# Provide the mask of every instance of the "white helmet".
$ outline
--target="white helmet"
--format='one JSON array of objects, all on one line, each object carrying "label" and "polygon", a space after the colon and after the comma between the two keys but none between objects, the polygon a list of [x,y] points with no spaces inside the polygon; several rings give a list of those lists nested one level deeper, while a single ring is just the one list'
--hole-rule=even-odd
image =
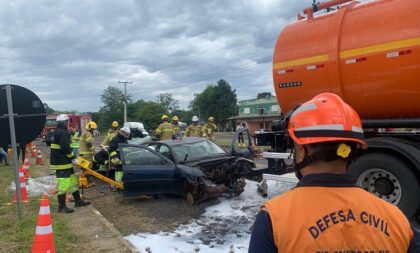
[{"label": "white helmet", "polygon": [[193,122],[198,122],[199,120],[197,116],[193,116],[192,119]]},{"label": "white helmet", "polygon": [[59,122],[69,121],[69,117],[65,114],[61,114],[57,116],[56,121]]},{"label": "white helmet", "polygon": [[130,130],[128,127],[124,127],[119,130],[126,133],[126,134],[130,134],[131,131]]}]

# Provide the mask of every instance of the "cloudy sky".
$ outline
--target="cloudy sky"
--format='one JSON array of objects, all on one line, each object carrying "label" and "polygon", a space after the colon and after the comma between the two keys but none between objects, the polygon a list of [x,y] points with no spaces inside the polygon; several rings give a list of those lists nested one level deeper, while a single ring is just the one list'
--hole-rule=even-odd
[{"label": "cloudy sky", "polygon": [[100,96],[105,88],[110,85],[123,87],[118,81],[133,81],[128,87],[128,92],[136,99],[154,100],[157,94],[165,92],[173,93],[180,102],[181,107],[185,108],[195,93],[199,93],[210,83],[215,83],[222,78],[228,81],[237,92],[239,99],[255,98],[257,92],[268,91],[273,92],[271,73],[272,55],[276,38],[284,25],[295,19],[297,13],[313,2],[309,0],[222,0],[218,1],[206,0],[140,0],[134,1],[86,0],[82,1],[56,0],[42,1],[0,0],[0,83],[11,83],[25,86],[33,91],[54,109],[63,110],[97,111],[101,105]]}]

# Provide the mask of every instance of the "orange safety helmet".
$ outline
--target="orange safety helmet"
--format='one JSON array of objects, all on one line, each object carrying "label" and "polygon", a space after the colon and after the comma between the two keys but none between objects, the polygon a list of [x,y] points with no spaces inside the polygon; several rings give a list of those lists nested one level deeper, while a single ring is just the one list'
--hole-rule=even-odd
[{"label": "orange safety helmet", "polygon": [[288,131],[291,137],[297,144],[304,145],[316,143],[335,141],[351,141],[359,143],[365,150],[367,148],[367,144],[364,138],[362,125],[358,113],[337,95],[332,93],[323,93],[316,96],[296,109],[291,116],[288,126]]}]

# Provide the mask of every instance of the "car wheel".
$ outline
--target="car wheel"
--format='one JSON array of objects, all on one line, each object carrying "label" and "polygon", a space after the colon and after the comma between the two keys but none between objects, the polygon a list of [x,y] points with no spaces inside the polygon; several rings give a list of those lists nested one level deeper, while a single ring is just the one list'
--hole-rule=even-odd
[{"label": "car wheel", "polygon": [[354,176],[357,181],[357,185],[378,197],[392,204],[396,205],[404,212],[407,217],[411,217],[415,214],[419,207],[420,203],[418,192],[420,192],[420,187],[415,175],[411,170],[410,166],[400,159],[391,155],[380,153],[372,153],[361,156],[349,166],[349,173]]}]

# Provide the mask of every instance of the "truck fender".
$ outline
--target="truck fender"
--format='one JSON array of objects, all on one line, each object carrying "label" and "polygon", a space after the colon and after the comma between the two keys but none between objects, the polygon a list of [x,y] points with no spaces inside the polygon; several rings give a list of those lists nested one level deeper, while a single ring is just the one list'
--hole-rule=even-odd
[{"label": "truck fender", "polygon": [[411,141],[394,138],[380,137],[375,137],[367,139],[368,147],[367,153],[380,149],[395,152],[400,156],[404,158],[414,165],[415,171],[420,172],[420,148],[416,146],[415,142]]}]

